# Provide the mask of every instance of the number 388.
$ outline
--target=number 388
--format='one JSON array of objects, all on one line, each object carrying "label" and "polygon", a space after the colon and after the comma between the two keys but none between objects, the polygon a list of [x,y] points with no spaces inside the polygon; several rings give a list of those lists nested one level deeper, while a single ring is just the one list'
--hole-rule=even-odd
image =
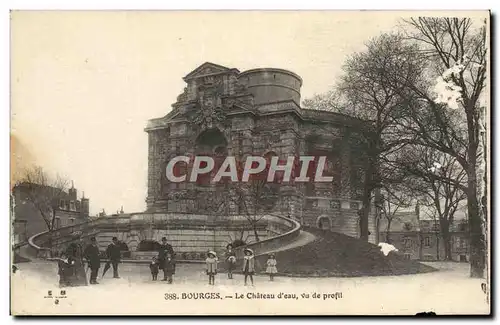
[{"label": "number 388", "polygon": [[177,297],[176,293],[165,293],[164,295],[164,299],[167,300],[176,300],[177,298]]}]

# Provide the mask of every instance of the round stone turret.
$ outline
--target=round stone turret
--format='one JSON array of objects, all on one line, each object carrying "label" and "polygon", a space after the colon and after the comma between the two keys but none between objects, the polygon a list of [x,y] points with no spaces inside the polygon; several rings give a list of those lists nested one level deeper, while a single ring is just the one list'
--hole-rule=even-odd
[{"label": "round stone turret", "polygon": [[300,106],[300,89],[302,85],[302,79],[296,74],[288,70],[273,68],[261,68],[259,69],[253,69],[245,71],[239,74],[238,79],[239,82],[247,86],[249,92],[253,94],[254,98],[254,104],[258,105],[263,104],[291,100],[295,101]]}]

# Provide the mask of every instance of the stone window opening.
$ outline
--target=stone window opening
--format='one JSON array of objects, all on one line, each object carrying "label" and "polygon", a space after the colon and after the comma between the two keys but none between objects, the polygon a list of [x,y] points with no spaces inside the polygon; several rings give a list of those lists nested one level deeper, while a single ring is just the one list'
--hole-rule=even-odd
[{"label": "stone window opening", "polygon": [[330,230],[331,228],[331,222],[329,217],[325,216],[319,216],[317,220],[317,227],[324,230]]},{"label": "stone window opening", "polygon": [[54,228],[59,229],[57,228],[61,228],[61,218],[59,217],[55,217],[54,224]]},{"label": "stone window opening", "polygon": [[412,247],[412,242],[411,238],[404,238],[403,241],[404,248],[407,248],[408,249]]}]

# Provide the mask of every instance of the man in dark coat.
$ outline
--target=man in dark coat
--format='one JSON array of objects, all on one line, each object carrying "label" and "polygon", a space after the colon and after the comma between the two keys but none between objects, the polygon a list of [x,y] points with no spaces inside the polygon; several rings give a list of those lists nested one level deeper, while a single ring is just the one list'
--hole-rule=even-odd
[{"label": "man in dark coat", "polygon": [[90,284],[98,284],[98,282],[96,281],[99,268],[100,268],[100,263],[99,250],[96,239],[97,238],[93,237],[91,239],[91,244],[86,247],[84,254],[86,259],[87,259],[89,267],[91,271],[90,280]]},{"label": "man in dark coat", "polygon": [[112,239],[112,243],[108,246],[106,252],[109,259],[112,265],[113,269],[113,278],[119,278],[118,271],[118,265],[120,262],[121,258],[121,254],[119,244],[117,237],[113,237]]},{"label": "man in dark coat", "polygon": [[[167,243],[167,241],[166,237],[162,237],[162,243],[159,247],[158,258],[158,260],[163,271],[164,277],[165,278],[161,281],[168,281],[169,276],[167,275],[170,274],[174,274],[175,272],[175,254],[173,249],[171,245]],[[173,271],[171,266],[168,271],[167,269],[166,271],[166,265],[165,261],[166,261],[167,254],[170,254],[172,261],[173,267]]]}]

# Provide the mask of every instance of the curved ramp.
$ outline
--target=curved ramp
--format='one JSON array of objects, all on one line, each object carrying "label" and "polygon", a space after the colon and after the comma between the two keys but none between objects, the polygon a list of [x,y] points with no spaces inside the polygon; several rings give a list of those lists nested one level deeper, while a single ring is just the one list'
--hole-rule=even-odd
[{"label": "curved ramp", "polygon": [[[245,219],[240,216],[229,216],[227,220],[218,220],[219,223],[215,224],[213,220],[209,220],[207,216],[200,215],[160,214],[140,214],[136,213],[116,218],[104,218],[73,226],[58,229],[52,233],[52,240],[59,243],[59,245],[63,245],[71,240],[71,234],[75,231],[80,231],[83,237],[94,235],[111,227],[124,227],[139,228],[153,223],[162,226],[170,227],[171,230],[177,227],[183,228],[182,219],[186,221],[192,222],[193,218],[198,222],[203,229],[207,226],[217,227],[234,226],[236,221],[240,223]],[[265,216],[262,220],[270,234],[274,234],[267,238],[258,242],[254,242],[242,247],[238,247],[236,250],[237,255],[243,255],[243,250],[245,247],[252,248],[257,256],[259,255],[291,249],[308,244],[317,239],[312,233],[301,230],[301,225],[296,221],[290,218],[279,215],[270,214]],[[29,246],[27,248],[35,253],[29,255],[44,259],[51,256],[50,249],[44,246],[50,233],[44,232],[31,237],[28,242]],[[144,219],[138,217],[142,215]]]},{"label": "curved ramp", "polygon": [[260,252],[259,255],[263,255],[271,253],[289,250],[298,247],[306,245],[315,241],[317,238],[315,235],[309,232],[304,230],[300,230],[300,233],[298,237],[296,237],[294,241],[280,247],[276,249],[267,251]]}]

